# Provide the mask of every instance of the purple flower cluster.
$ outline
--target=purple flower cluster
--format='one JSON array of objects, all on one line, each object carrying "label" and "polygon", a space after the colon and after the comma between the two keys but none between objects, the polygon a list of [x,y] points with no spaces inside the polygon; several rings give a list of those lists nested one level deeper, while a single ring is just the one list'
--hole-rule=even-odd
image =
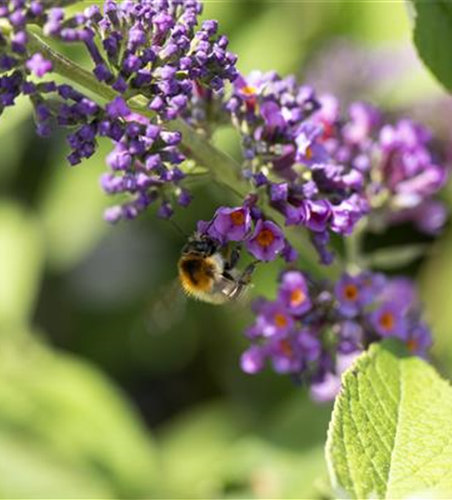
[{"label": "purple flower cluster", "polygon": [[[190,192],[183,186],[187,175],[186,158],[182,152],[182,134],[176,129],[183,119],[191,134],[183,152],[189,156],[196,131],[206,141],[212,134],[212,124],[231,123],[240,133],[243,153],[243,182],[249,184],[249,191],[239,207],[219,207],[211,221],[199,221],[197,231],[217,241],[220,246],[243,246],[256,262],[270,262],[280,257],[293,265],[299,256],[287,241],[283,229],[265,215],[265,207],[271,207],[283,216],[285,225],[306,228],[323,264],[329,265],[334,257],[328,246],[332,232],[348,238],[360,220],[365,230],[381,230],[400,222],[411,221],[421,230],[435,235],[446,222],[446,208],[434,198],[448,178],[448,168],[433,146],[429,132],[417,123],[404,119],[388,124],[380,111],[366,103],[352,102],[344,114],[339,101],[331,95],[317,95],[310,86],[299,85],[294,77],[281,78],[274,72],[254,72],[245,78],[237,73],[235,56],[227,50],[229,40],[219,35],[217,21],[205,21],[199,26],[201,6],[197,0],[105,0],[102,9],[96,3],[73,15],[63,8],[76,0],[0,0],[0,116],[18,97],[27,97],[34,107],[37,134],[46,138],[56,126],[67,130],[70,165],[77,165],[97,151],[98,138],[109,138],[113,147],[106,159],[109,171],[102,176],[100,185],[108,195],[119,196],[120,203],[106,210],[105,220],[133,219],[153,203],[159,202],[158,216],[171,217],[175,203],[185,207],[192,201]],[[254,304],[255,322],[246,332],[252,346],[242,355],[242,368],[248,374],[259,372],[269,362],[275,371],[310,386],[312,398],[322,401],[333,398],[340,387],[340,376],[355,357],[371,343],[392,336],[404,342],[411,353],[424,357],[431,344],[431,333],[421,318],[420,305],[411,281],[401,278],[390,279],[366,270],[356,275],[344,274],[336,283],[316,281],[292,267],[281,274],[276,300],[260,299]],[[91,78],[69,61],[63,62],[33,34],[40,30],[50,41],[79,45],[88,52],[93,65]],[[61,84],[50,77],[54,71],[62,74],[61,67],[70,68],[69,80],[72,78],[92,91],[88,95],[73,87],[73,82]],[[360,255],[348,256],[356,269]],[[209,152],[200,155],[208,167]],[[351,253],[360,254],[356,243]],[[32,48],[40,44],[42,53]]]},{"label": "purple flower cluster", "polygon": [[[68,160],[72,166],[95,154],[98,137],[110,137],[114,147],[106,162],[111,170],[101,178],[101,185],[108,194],[123,195],[124,202],[107,210],[105,217],[110,222],[134,218],[156,200],[161,199],[159,216],[171,217],[173,200],[183,207],[189,204],[192,195],[180,184],[185,175],[179,166],[185,158],[179,148],[182,134],[167,129],[163,122],[181,116],[190,116],[190,107],[198,95],[212,95],[223,90],[225,81],[236,78],[236,57],[227,51],[228,39],[217,35],[217,22],[206,21],[197,29],[201,5],[195,0],[156,0],[124,1],[106,0],[102,12],[96,4],[68,18],[63,8],[69,1],[49,2],[45,0],[1,0],[0,5],[0,21],[6,22],[7,29],[0,37],[0,114],[5,107],[14,105],[16,98],[23,95],[30,99],[34,107],[38,135],[49,136],[56,125],[70,130],[66,139],[71,149]],[[29,50],[28,24],[39,25],[47,36],[68,43],[79,42],[85,45],[94,63],[93,73],[100,82],[109,86],[117,95],[106,104],[101,104],[67,84],[58,85],[53,81],[41,81],[53,69],[52,63],[41,54]],[[133,102],[140,98],[147,106],[146,116],[132,112]]]},{"label": "purple flower cluster", "polygon": [[411,221],[422,231],[435,234],[442,228],[447,217],[445,206],[433,198],[444,185],[449,175],[449,166],[442,163],[438,153],[433,150],[430,132],[420,124],[407,119],[401,119],[393,125],[385,122],[381,113],[368,103],[356,102],[351,104],[345,117],[341,115],[339,101],[329,94],[320,99],[322,106],[315,117],[328,132],[323,143],[328,155],[338,163],[359,173],[363,190],[363,195],[371,208],[369,212],[369,226],[378,230],[401,221]]},{"label": "purple flower cluster", "polygon": [[419,303],[412,281],[402,278],[389,279],[382,275],[365,272],[355,276],[344,274],[335,284],[314,282],[297,270],[289,270],[282,273],[276,300],[258,299],[254,305],[256,316],[255,323],[245,332],[252,345],[242,356],[241,365],[246,373],[253,374],[261,371],[268,361],[277,373],[286,374],[310,386],[314,399],[326,400],[334,398],[340,386],[340,375],[355,357],[372,342],[391,337],[397,338],[404,342],[411,353],[424,357],[431,344],[431,334],[425,323],[421,321]]},{"label": "purple flower cluster", "polygon": [[206,21],[197,29],[199,15],[203,9],[197,0],[141,0],[137,2],[127,0],[120,2],[106,0],[103,12],[95,5],[66,21],[62,9],[51,10],[51,18],[44,26],[44,33],[61,38],[64,42],[83,41],[94,63],[94,74],[98,80],[111,86],[114,90],[128,98],[138,95],[147,98],[148,108],[167,120],[177,117],[184,111],[192,95],[194,85],[218,90],[223,89],[225,81],[233,81],[238,73],[235,68],[236,56],[227,51],[228,41],[226,37],[217,35],[218,25],[216,21]]},{"label": "purple flower cluster", "polygon": [[125,203],[108,208],[104,217],[110,222],[115,222],[121,219],[133,219],[159,197],[162,201],[157,215],[166,218],[171,217],[173,210],[169,196],[175,197],[179,205],[186,206],[191,202],[191,196],[187,190],[180,186],[180,182],[184,179],[185,175],[178,166],[185,158],[178,149],[181,138],[180,132],[172,132],[138,115],[134,115],[127,107],[120,96],[106,108],[112,118],[119,114],[125,121],[121,137],[116,141],[113,151],[108,155],[106,160],[112,172],[105,173],[101,179],[101,185],[107,194],[127,194],[132,195]]},{"label": "purple flower cluster", "polygon": [[241,134],[246,167],[244,174],[269,204],[283,214],[287,225],[297,225],[307,228],[324,264],[330,263],[333,258],[327,247],[331,231],[348,237],[361,217],[370,215],[370,227],[385,226],[401,220],[413,220],[423,231],[436,232],[444,223],[446,217],[444,207],[432,198],[444,184],[449,170],[436,161],[429,145],[429,135],[421,126],[408,120],[401,120],[395,125],[382,124],[381,114],[370,105],[358,102],[351,105],[346,116],[341,115],[339,102],[332,95],[316,96],[311,88],[298,85],[293,77],[281,79],[275,72],[265,73],[254,72],[247,79],[241,76],[235,79],[233,93],[227,104],[233,123]]},{"label": "purple flower cluster", "polygon": [[[0,116],[6,107],[13,106],[18,96],[23,95],[31,96],[37,93],[44,94],[55,90],[55,85],[50,86],[41,84],[35,85],[28,81],[28,75],[33,75],[39,79],[52,70],[52,64],[40,54],[30,54],[27,50],[27,45],[29,38],[26,28],[29,23],[38,24],[42,22],[45,8],[43,3],[39,1],[30,2],[23,0],[10,1],[2,0],[0,4],[0,22],[4,23],[4,29],[0,30]],[[35,105],[37,118],[43,120],[48,113],[39,109],[40,99],[31,99]]]},{"label": "purple flower cluster", "polygon": [[202,220],[198,224],[198,231],[202,234],[207,234],[212,238],[218,241],[221,245],[225,245],[230,242],[244,243],[247,250],[257,261],[270,261],[274,260],[279,256],[283,257],[288,261],[293,261],[296,257],[296,252],[285,239],[284,234],[280,227],[274,222],[264,218],[259,210],[252,206],[245,205],[232,208],[224,207],[220,207],[216,212],[212,220],[208,222]]},{"label": "purple flower cluster", "polygon": [[363,192],[364,180],[362,174],[352,166],[342,164],[332,158],[324,144],[330,133],[319,118],[324,111],[321,102],[310,87],[298,85],[293,77],[282,79],[275,73],[263,73],[254,72],[247,79],[240,77],[234,81],[234,92],[227,105],[234,125],[241,131],[244,155],[247,163],[245,174],[257,188],[264,192],[269,203],[284,215],[286,224],[302,226],[310,230],[314,244],[319,250],[322,262],[328,265],[333,257],[326,249],[330,231],[345,235],[351,234],[355,225],[370,209]]}]

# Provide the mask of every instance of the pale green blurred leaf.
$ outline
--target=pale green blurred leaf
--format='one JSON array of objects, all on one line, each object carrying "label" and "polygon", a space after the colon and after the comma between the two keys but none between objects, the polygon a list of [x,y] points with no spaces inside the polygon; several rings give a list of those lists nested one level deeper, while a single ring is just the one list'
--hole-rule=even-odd
[{"label": "pale green blurred leaf", "polygon": [[333,487],[340,498],[452,498],[452,389],[446,381],[442,380],[431,366],[419,358],[406,356],[398,343],[385,342],[381,345],[373,345],[345,375],[342,390],[336,401],[327,441],[326,454]]},{"label": "pale green blurred leaf", "polygon": [[99,182],[100,174],[105,171],[105,157],[112,148],[107,141],[101,141],[99,149],[94,156],[73,168],[69,167],[65,157],[68,152],[67,148],[57,148],[53,162],[55,166],[54,173],[42,197],[40,212],[43,222],[46,238],[48,258],[51,266],[57,269],[65,269],[72,266],[94,247],[109,228],[108,224],[103,220],[103,209],[110,204],[115,204],[101,189]]},{"label": "pale green blurred leaf", "polygon": [[166,495],[170,498],[182,497],[209,498],[317,498],[323,490],[322,479],[326,477],[326,471],[323,449],[331,408],[316,406],[306,399],[301,391],[296,390],[293,398],[271,414],[263,415],[257,420],[224,401],[202,406],[181,416],[165,427],[160,441],[167,485]]},{"label": "pale green blurred leaf", "polygon": [[244,22],[243,4],[241,2],[219,1],[215,2],[203,1],[203,8],[202,19],[216,19],[220,22],[219,31],[222,34],[226,34],[230,40],[234,36],[232,32]]},{"label": "pale green blurred leaf", "polygon": [[33,308],[43,264],[43,252],[41,236],[38,224],[35,220],[16,204],[12,202],[3,201],[0,205],[0,273],[1,277],[0,284],[0,326],[3,327],[15,324],[23,324],[28,320]]},{"label": "pale green blurred leaf", "polygon": [[2,153],[0,157],[0,184],[8,181],[15,171],[17,167],[24,150],[24,144],[28,141],[29,137],[19,128],[31,114],[32,109],[28,99],[22,99],[18,98],[14,107],[8,107],[3,111],[0,122],[0,140],[2,147]]},{"label": "pale green blurred leaf", "polygon": [[[318,498],[319,493],[318,482],[326,472],[324,462],[323,443],[318,443],[316,447],[305,449],[301,448],[297,450],[279,446],[272,442],[259,436],[251,434],[241,439],[231,446],[228,455],[226,481],[224,490],[228,491],[228,484],[231,491],[229,497],[244,498],[311,498]],[[307,432],[307,429],[300,428],[299,433]]]},{"label": "pale green blurred leaf", "polygon": [[0,498],[53,498],[57,499],[64,498],[113,498],[114,493],[103,480],[91,477],[69,464],[61,462],[60,458],[37,444],[32,444],[25,438],[19,435],[0,431]]},{"label": "pale green blurred leaf", "polygon": [[295,388],[293,397],[281,404],[271,413],[263,418],[252,432],[241,438],[231,447],[228,465],[228,482],[242,487],[240,498],[320,498],[325,489],[324,480],[327,476],[323,449],[331,410],[331,405],[319,405],[312,402],[304,391]]},{"label": "pale green blurred leaf", "polygon": [[451,252],[452,244],[452,232],[449,230],[440,240],[436,242],[431,253],[432,258],[428,259],[423,267],[421,275],[421,296],[425,309],[428,322],[432,328],[434,341],[433,348],[433,352],[445,365],[448,370],[448,375],[451,376],[452,354],[451,328],[452,322],[451,292],[452,274],[452,256]]},{"label": "pale green blurred leaf", "polygon": [[369,43],[373,44],[409,40],[410,38],[410,25],[405,6],[403,2],[379,2],[373,1],[355,2],[343,1],[342,19],[349,31],[353,31],[355,35]]},{"label": "pale green blurred leaf", "polygon": [[[3,135],[6,134],[12,130],[14,130],[26,120],[30,117],[33,109],[28,98],[18,98],[15,102],[14,107],[8,107],[3,111],[2,116],[0,122],[0,136],[2,140],[4,139]],[[19,141],[23,140],[23,137],[19,136],[16,136]],[[4,156],[1,160],[5,160]]]},{"label": "pale green blurred leaf", "polygon": [[441,83],[450,90],[452,90],[452,61],[450,54],[449,46],[452,41],[452,6],[449,1],[443,0],[428,1],[422,0],[412,0],[414,8],[414,31],[413,35],[415,44],[419,54],[424,63]]},{"label": "pale green blurred leaf", "polygon": [[314,2],[252,2],[251,5],[254,12],[250,22],[243,24],[240,31],[236,31],[231,41],[231,50],[239,55],[238,66],[241,71],[246,74],[253,70],[268,71],[276,71],[282,75],[296,71],[300,68],[307,51],[309,42],[315,36],[333,20],[339,9],[339,2],[318,3]]},{"label": "pale green blurred leaf", "polygon": [[366,262],[369,267],[387,270],[396,269],[410,264],[424,255],[430,246],[422,244],[413,244],[411,245],[397,246],[384,248],[384,249],[377,250],[366,256]]},{"label": "pale green blurred leaf", "polygon": [[266,423],[266,432],[269,438],[280,445],[297,450],[314,447],[325,441],[332,408],[332,404],[319,404],[312,401],[306,392],[301,391],[299,387],[295,387],[293,396],[282,404],[278,405],[268,417]]},{"label": "pale green blurred leaf", "polygon": [[[13,440],[21,439],[20,447],[30,447],[32,456],[39,451],[45,463],[48,458],[61,464],[56,471],[56,477],[65,470],[72,471],[89,485],[106,487],[115,497],[134,498],[147,498],[156,490],[158,477],[156,458],[152,443],[143,425],[111,383],[89,365],[69,356],[53,352],[36,343],[29,335],[14,335],[10,341],[3,340],[0,356],[0,431]],[[1,476],[3,462],[7,468],[7,449],[0,448],[0,493],[5,482]],[[13,493],[2,490],[6,497]],[[29,470],[31,477],[36,472]]]},{"label": "pale green blurred leaf", "polygon": [[233,410],[226,404],[220,402],[207,406],[201,407],[179,417],[164,428],[161,438],[161,455],[165,471],[166,494],[171,498],[187,498],[191,497],[200,498],[217,497],[221,494],[227,458],[231,445],[243,432],[244,423],[241,415]]},{"label": "pale green blurred leaf", "polygon": [[101,8],[103,6],[104,2],[103,0],[80,0],[65,8],[65,10],[69,16],[82,11],[86,8],[92,5],[97,5]]}]

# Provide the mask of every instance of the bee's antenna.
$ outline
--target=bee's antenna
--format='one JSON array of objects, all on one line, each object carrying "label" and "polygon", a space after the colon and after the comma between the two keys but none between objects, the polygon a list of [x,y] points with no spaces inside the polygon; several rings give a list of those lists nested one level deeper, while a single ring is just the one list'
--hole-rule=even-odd
[{"label": "bee's antenna", "polygon": [[203,234],[207,234],[207,233],[212,226],[215,221],[216,217],[216,215],[214,215],[206,227],[203,232]]},{"label": "bee's antenna", "polygon": [[208,231],[212,226],[215,221],[215,218],[217,217],[214,216],[209,223],[205,229],[205,232],[209,232]]}]

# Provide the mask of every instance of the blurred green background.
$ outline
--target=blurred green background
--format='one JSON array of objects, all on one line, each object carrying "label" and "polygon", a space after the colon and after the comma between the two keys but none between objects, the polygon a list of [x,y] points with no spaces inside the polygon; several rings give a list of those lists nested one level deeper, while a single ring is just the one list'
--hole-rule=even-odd
[{"label": "blurred green background", "polygon": [[[102,210],[110,201],[101,191],[98,180],[109,145],[103,143],[94,158],[73,169],[64,160],[67,149],[63,134],[43,142],[35,137],[30,108],[22,101],[0,119],[0,191],[0,498],[328,498],[329,491],[322,451],[332,406],[311,404],[304,390],[269,372],[251,378],[239,371],[239,356],[246,343],[241,333],[252,318],[247,308],[239,305],[216,307],[194,302],[172,301],[168,315],[160,299],[173,286],[179,252],[184,241],[173,228],[150,213],[136,222],[110,227],[102,220]],[[212,0],[205,3],[205,17],[218,19],[239,58],[239,69],[245,73],[253,69],[276,70],[282,74],[293,73],[327,91],[337,92],[345,99],[368,99],[391,112],[412,115],[428,123],[442,140],[449,141],[451,102],[418,62],[411,46],[409,21],[403,2],[304,1],[292,2]],[[434,361],[445,376],[452,376],[452,312],[450,290],[452,279],[451,231],[449,227],[424,257],[400,270],[419,280],[435,338]],[[192,232],[198,219],[210,217],[219,203],[234,203],[220,187],[197,185],[192,207],[175,215],[185,232]],[[369,249],[410,241],[431,243],[408,226],[366,240]],[[257,272],[253,294],[272,295],[277,267],[268,266]],[[215,140],[232,154],[237,141],[225,130]],[[445,191],[444,198],[452,205],[452,193]]]}]

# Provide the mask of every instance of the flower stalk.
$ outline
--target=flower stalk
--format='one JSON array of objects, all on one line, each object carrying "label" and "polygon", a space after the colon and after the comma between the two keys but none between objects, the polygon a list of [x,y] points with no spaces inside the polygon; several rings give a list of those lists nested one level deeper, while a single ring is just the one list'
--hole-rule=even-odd
[{"label": "flower stalk", "polygon": [[[188,156],[207,169],[215,181],[227,187],[243,199],[249,192],[249,184],[241,175],[241,166],[232,158],[216,148],[206,138],[199,134],[181,118],[177,118],[164,124],[169,130],[182,132],[182,149]],[[37,32],[31,32],[29,43],[30,48],[52,62],[53,71],[85,89],[106,101],[112,101],[118,94],[110,87],[98,81],[93,74],[78,65],[50,47]],[[299,228],[289,230],[291,240],[296,247],[302,249],[300,259],[303,265],[310,269],[315,275],[325,275],[325,268],[319,264],[317,255],[311,244]],[[155,114],[145,106],[145,101],[143,97],[137,96],[130,99],[128,103],[131,110],[145,117],[153,118]],[[284,224],[284,218],[280,213],[269,206],[266,211],[270,217],[280,224]],[[328,269],[329,275],[338,276],[341,270],[341,264],[338,257]]]},{"label": "flower stalk", "polygon": [[357,274],[365,269],[363,251],[363,239],[366,227],[366,219],[362,219],[357,225],[353,233],[344,239],[346,258],[346,271],[352,274]]}]

